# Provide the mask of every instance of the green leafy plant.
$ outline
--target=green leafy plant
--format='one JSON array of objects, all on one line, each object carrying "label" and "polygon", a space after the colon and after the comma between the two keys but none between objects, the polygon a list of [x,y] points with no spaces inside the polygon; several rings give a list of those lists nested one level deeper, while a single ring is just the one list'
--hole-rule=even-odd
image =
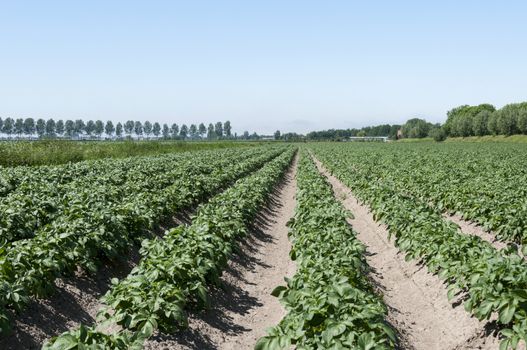
[{"label": "green leafy plant", "polygon": [[272,294],[278,297],[285,306],[287,314],[278,325],[269,330],[268,335],[260,339],[255,346],[256,350],[289,349],[293,344],[296,349],[388,349],[394,347],[396,340],[394,331],[385,320],[386,308],[381,299],[374,291],[366,276],[367,268],[364,258],[365,247],[358,241],[345,219],[350,215],[334,197],[330,186],[322,177],[310,159],[304,154],[299,163],[297,178],[297,205],[294,218],[290,223],[290,235],[293,245],[291,256],[296,262],[297,270],[292,279],[286,279],[287,285],[276,287]]}]

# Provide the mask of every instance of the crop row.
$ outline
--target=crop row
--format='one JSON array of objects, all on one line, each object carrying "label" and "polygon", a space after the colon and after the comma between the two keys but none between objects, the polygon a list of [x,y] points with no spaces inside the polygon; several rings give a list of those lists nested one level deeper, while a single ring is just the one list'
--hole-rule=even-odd
[{"label": "crop row", "polygon": [[[144,237],[145,233],[164,217],[201,202],[204,198],[217,192],[239,178],[253,172],[284,151],[284,148],[268,148],[263,151],[253,151],[254,157],[238,162],[226,159],[230,164],[224,160],[208,156],[194,159],[193,163],[206,162],[215,169],[211,173],[199,174],[185,170],[186,163],[180,164],[182,168],[179,178],[174,179],[171,185],[159,191],[152,191],[147,188],[136,191],[129,201],[120,202],[101,202],[97,196],[103,193],[94,193],[94,197],[84,197],[70,204],[69,210],[45,227],[35,237],[12,242],[7,249],[0,249],[0,328],[3,333],[9,328],[9,309],[18,311],[25,307],[31,296],[44,297],[55,289],[54,280],[59,277],[72,272],[78,267],[94,272],[103,258],[114,259],[127,250],[132,243]],[[111,195],[109,188],[107,195]]]},{"label": "crop row", "polygon": [[413,197],[428,202],[442,212],[458,213],[466,220],[474,222],[495,233],[498,239],[507,242],[513,242],[523,245],[527,254],[527,153],[524,146],[511,144],[465,144],[461,145],[455,144],[393,145],[354,145],[342,146],[350,148],[349,157],[356,159],[354,171],[368,177],[372,181],[391,182],[391,186],[395,187]]},{"label": "crop row", "polygon": [[[191,225],[176,228],[166,233],[163,239],[156,238],[144,242],[141,252],[143,257],[138,266],[123,280],[114,279],[110,290],[102,299],[104,306],[99,313],[99,328],[82,326],[77,330],[64,333],[44,346],[45,349],[68,349],[81,345],[102,348],[122,349],[140,346],[157,328],[162,332],[170,332],[187,325],[186,308],[193,306],[206,306],[209,302],[207,284],[218,283],[220,275],[236,245],[236,240],[247,234],[248,226],[265,203],[270,193],[282,176],[294,153],[294,149],[289,149],[281,155],[265,165],[262,169],[247,177],[237,181],[233,186],[199,207]],[[106,334],[103,330],[114,324],[121,327],[117,333]]]},{"label": "crop row", "polygon": [[270,329],[268,335],[260,339],[256,346],[256,350],[289,349],[293,344],[296,349],[386,349],[394,347],[396,340],[394,332],[385,320],[387,310],[381,299],[375,292],[366,275],[368,268],[364,258],[365,247],[358,239],[346,220],[349,214],[334,197],[331,187],[319,172],[309,157],[304,154],[300,161],[297,176],[298,188],[296,197],[297,205],[294,218],[290,223],[290,235],[293,245],[290,255],[297,264],[297,271],[291,279],[286,279],[288,286],[279,286],[273,292],[285,306],[287,314],[278,325]]},{"label": "crop row", "polygon": [[[264,151],[245,150],[241,152],[225,151],[188,153],[150,157],[140,157],[122,160],[105,160],[86,162],[53,167],[20,167],[7,169],[10,173],[17,174],[18,186],[6,195],[0,198],[0,247],[10,242],[35,236],[45,226],[51,224],[54,220],[68,215],[72,208],[72,204],[89,206],[102,205],[107,206],[125,202],[131,202],[138,192],[157,192],[171,185],[175,180],[184,175],[198,174],[207,174],[214,170],[213,166],[227,164],[254,156]],[[206,161],[206,157],[215,162]],[[213,164],[220,160],[221,164]]]},{"label": "crop row", "polygon": [[354,157],[352,149],[324,146],[315,148],[316,155],[330,171],[348,186],[358,198],[368,204],[376,219],[385,223],[391,235],[395,237],[395,245],[406,254],[406,259],[418,259],[427,266],[430,272],[438,274],[448,285],[448,298],[451,299],[458,295],[464,303],[464,308],[481,320],[490,319],[493,314],[497,314],[503,338],[501,348],[516,348],[519,342],[527,340],[527,263],[512,248],[498,251],[488,243],[475,236],[461,234],[457,226],[443,219],[440,213],[430,207],[426,200],[417,200],[405,194],[406,189],[394,185],[389,178],[372,180],[368,173],[360,171],[370,159]]}]

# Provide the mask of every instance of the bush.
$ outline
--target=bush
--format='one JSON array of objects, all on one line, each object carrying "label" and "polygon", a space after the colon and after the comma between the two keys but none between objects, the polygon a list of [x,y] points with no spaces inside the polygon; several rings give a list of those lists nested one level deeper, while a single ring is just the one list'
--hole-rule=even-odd
[{"label": "bush", "polygon": [[429,136],[433,138],[436,142],[441,142],[445,140],[447,136],[445,131],[441,128],[435,128],[430,131]]}]

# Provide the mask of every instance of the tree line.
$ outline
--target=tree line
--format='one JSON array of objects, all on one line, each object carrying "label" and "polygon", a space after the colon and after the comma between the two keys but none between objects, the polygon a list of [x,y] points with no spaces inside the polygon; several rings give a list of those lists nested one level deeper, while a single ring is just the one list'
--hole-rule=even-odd
[{"label": "tree line", "polygon": [[447,112],[447,120],[443,127],[444,131],[448,136],[457,137],[494,135],[505,135],[509,136],[515,134],[527,134],[527,102],[515,103],[508,104],[500,109],[496,109],[492,104],[482,104],[475,106],[464,105],[454,108]]},{"label": "tree line", "polygon": [[[180,126],[175,123],[170,125],[147,121],[143,122],[130,120],[123,123],[119,122],[114,125],[113,121],[90,120],[86,122],[80,119],[74,120],[69,120],[39,119],[35,121],[33,118],[4,119],[0,118],[0,133],[10,137],[14,136],[21,138],[23,134],[27,137],[50,138],[66,138],[70,139],[87,138],[110,138],[147,138],[179,139],[183,140],[190,139],[205,139],[213,140],[234,138],[230,121],[211,123],[207,126],[203,123],[188,126],[184,123]],[[251,135],[247,132],[240,138],[257,139],[260,137],[255,133]]]},{"label": "tree line", "polygon": [[333,129],[309,132],[305,137],[309,140],[339,140],[354,136],[387,136],[391,139],[404,138],[421,138],[430,137],[437,141],[442,141],[448,137],[460,137],[494,135],[503,135],[508,136],[518,134],[527,134],[527,102],[507,104],[499,110],[490,104],[482,104],[473,106],[467,105],[459,106],[447,111],[447,121],[443,124],[434,124],[419,118],[413,118],[401,125],[394,125],[386,124],[375,126],[370,126],[359,129]]}]

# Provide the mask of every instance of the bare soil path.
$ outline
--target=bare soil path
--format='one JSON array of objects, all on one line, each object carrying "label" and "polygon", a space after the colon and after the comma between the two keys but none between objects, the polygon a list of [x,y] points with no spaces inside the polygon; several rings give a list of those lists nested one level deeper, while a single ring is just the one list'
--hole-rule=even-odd
[{"label": "bare soil path", "polygon": [[450,220],[459,226],[463,234],[477,236],[484,240],[488,242],[495,248],[499,250],[507,247],[506,243],[496,240],[496,237],[491,233],[487,232],[480,226],[474,223],[466,221],[459,215],[454,215],[444,214],[443,216],[446,220]]},{"label": "bare soil path", "polygon": [[145,345],[145,349],[234,349],[239,350],[252,349],[259,338],[265,335],[266,329],[278,323],[286,313],[276,297],[269,295],[276,286],[284,284],[283,276],[293,276],[296,266],[289,256],[291,245],[287,237],[288,229],[286,225],[294,213],[295,201],[297,156],[294,161],[285,178],[272,197],[269,205],[261,212],[249,234],[240,244],[240,251],[234,255],[221,278],[223,287],[212,292],[212,306],[210,310],[191,314],[189,318],[189,328],[173,335],[156,334]]},{"label": "bare soil path", "polygon": [[333,187],[335,194],[354,215],[349,221],[359,238],[367,247],[367,262],[372,269],[371,278],[380,290],[389,309],[389,320],[400,334],[402,348],[409,349],[443,350],[458,349],[499,349],[498,341],[485,330],[485,325],[465,312],[461,305],[454,307],[448,302],[446,287],[438,277],[427,272],[426,268],[413,261],[406,262],[403,256],[389,239],[387,228],[376,222],[366,206],[359,203],[348,188],[326,170],[319,161],[315,160],[319,169],[327,178]]}]

